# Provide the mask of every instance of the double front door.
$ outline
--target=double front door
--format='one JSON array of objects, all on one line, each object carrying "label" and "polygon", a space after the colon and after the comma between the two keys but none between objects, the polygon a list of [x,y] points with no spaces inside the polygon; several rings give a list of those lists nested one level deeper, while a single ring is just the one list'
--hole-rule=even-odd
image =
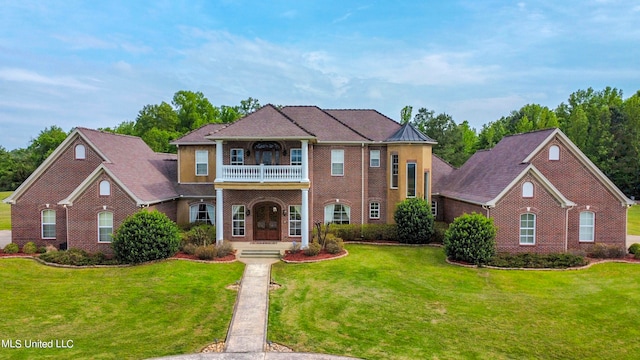
[{"label": "double front door", "polygon": [[280,241],[280,236],[281,208],[277,204],[269,202],[255,204],[253,211],[254,221],[254,235],[253,239],[256,241],[265,240],[271,240]]}]

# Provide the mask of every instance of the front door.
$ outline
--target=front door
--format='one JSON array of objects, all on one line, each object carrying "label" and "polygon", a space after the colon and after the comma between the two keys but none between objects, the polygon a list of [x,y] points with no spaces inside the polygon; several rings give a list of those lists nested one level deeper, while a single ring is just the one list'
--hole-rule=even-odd
[{"label": "front door", "polygon": [[281,209],[276,203],[261,203],[254,206],[253,212],[254,216],[254,240],[260,241],[261,240],[271,240],[280,241],[280,217]]}]

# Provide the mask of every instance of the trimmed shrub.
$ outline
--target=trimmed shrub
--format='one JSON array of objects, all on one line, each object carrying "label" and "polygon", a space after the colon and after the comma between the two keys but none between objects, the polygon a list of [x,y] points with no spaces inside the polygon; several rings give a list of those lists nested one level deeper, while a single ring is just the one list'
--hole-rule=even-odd
[{"label": "trimmed shrub", "polygon": [[50,244],[45,247],[45,253],[52,252],[56,252],[59,250],[56,247]]},{"label": "trimmed shrub", "polygon": [[495,243],[496,229],[493,220],[475,212],[471,214],[465,214],[455,219],[445,234],[444,243],[444,249],[446,254],[450,259],[455,260],[462,261],[478,265],[486,264],[495,254]]},{"label": "trimmed shrub", "polygon": [[344,248],[344,241],[340,238],[333,236],[329,237],[327,237],[325,244],[325,249],[328,253],[333,254],[337,254],[341,252]]},{"label": "trimmed shrub", "polygon": [[233,245],[228,241],[223,241],[220,245],[216,245],[217,255],[218,259],[224,257],[233,253],[234,251]]},{"label": "trimmed shrub", "polygon": [[346,241],[350,241],[361,240],[362,236],[362,226],[359,224],[331,224],[331,233],[335,234],[335,236],[341,238]]},{"label": "trimmed shrub", "polygon": [[626,254],[626,250],[621,247],[613,245],[609,245],[601,243],[597,243],[587,250],[587,257],[604,259],[611,258],[623,258]]},{"label": "trimmed shrub", "polygon": [[492,266],[510,268],[565,268],[583,266],[587,264],[587,262],[584,257],[567,253],[545,254],[526,253],[518,254],[510,254],[502,253],[493,257],[487,264]]},{"label": "trimmed shrub", "polygon": [[634,243],[629,247],[628,252],[631,254],[638,254],[636,253],[640,252],[640,243]]},{"label": "trimmed shrub", "polygon": [[363,224],[362,227],[362,240],[367,241],[397,241],[396,224]]},{"label": "trimmed shrub", "polygon": [[13,243],[8,243],[3,250],[3,252],[7,254],[11,254],[18,253],[19,251],[19,247],[17,244]]},{"label": "trimmed shrub", "polygon": [[635,259],[640,259],[640,251],[639,251],[635,253],[634,256]]},{"label": "trimmed shrub", "polygon": [[431,212],[431,205],[425,199],[415,198],[408,198],[399,203],[394,214],[394,219],[397,226],[396,230],[399,242],[411,244],[423,244],[431,242],[434,231],[434,218]]},{"label": "trimmed shrub", "polygon": [[114,235],[112,245],[116,258],[123,263],[139,263],[171,257],[177,252],[180,244],[179,230],[176,224],[172,221],[164,214],[156,210],[152,211],[148,211],[142,210],[128,217],[118,229]]},{"label": "trimmed shrub", "polygon": [[214,245],[208,245],[206,246],[200,246],[195,249],[195,256],[199,258],[201,260],[211,260],[215,259],[218,254],[217,249]]},{"label": "trimmed shrub", "polygon": [[53,251],[42,254],[38,257],[43,261],[51,263],[55,263],[64,265],[81,266],[104,265],[112,265],[117,264],[116,260],[107,259],[105,255],[101,253],[91,254],[88,253],[83,250],[72,248],[72,249],[61,251]]},{"label": "trimmed shrub", "polygon": [[318,242],[314,241],[310,243],[309,244],[307,248],[303,250],[303,253],[307,256],[315,256],[319,254],[322,248],[320,244]]},{"label": "trimmed shrub", "polygon": [[26,254],[34,254],[38,252],[38,249],[35,243],[31,241],[29,242],[27,242],[23,247],[22,251]]},{"label": "trimmed shrub", "polygon": [[293,241],[291,246],[289,250],[290,253],[294,254],[301,250],[301,243],[299,242]]},{"label": "trimmed shrub", "polygon": [[197,248],[196,244],[188,243],[182,246],[182,251],[186,254],[190,255],[194,255]]}]

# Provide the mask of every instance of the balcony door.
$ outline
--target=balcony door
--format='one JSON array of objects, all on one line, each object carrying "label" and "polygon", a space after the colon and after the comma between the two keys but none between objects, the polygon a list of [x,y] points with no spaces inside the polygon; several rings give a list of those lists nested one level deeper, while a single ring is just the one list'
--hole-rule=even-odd
[{"label": "balcony door", "polygon": [[265,202],[254,205],[253,212],[254,235],[253,237],[254,241],[268,240],[279,241],[280,239],[281,208],[275,203],[269,202]]}]

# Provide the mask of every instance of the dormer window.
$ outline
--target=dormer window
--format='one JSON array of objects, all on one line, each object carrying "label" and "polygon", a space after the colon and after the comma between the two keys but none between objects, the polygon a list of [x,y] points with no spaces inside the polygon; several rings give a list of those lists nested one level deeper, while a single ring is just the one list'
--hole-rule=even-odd
[{"label": "dormer window", "polygon": [[86,153],[85,146],[81,144],[75,146],[75,159],[85,159],[86,157]]},{"label": "dormer window", "polygon": [[525,198],[532,198],[534,194],[534,186],[532,182],[525,182],[522,186],[522,197]]},{"label": "dormer window", "polygon": [[554,161],[560,160],[560,150],[558,146],[554,145],[552,145],[549,149],[549,160]]}]

